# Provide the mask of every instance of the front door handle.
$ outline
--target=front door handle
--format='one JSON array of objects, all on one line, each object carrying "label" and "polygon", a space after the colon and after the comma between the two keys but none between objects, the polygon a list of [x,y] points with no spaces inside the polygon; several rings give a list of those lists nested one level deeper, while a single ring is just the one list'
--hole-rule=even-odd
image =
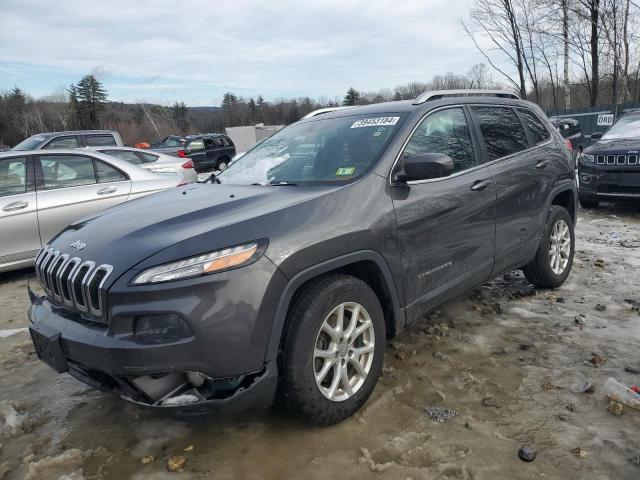
[{"label": "front door handle", "polygon": [[25,208],[28,207],[29,203],[25,201],[17,201],[19,202],[15,202],[8,204],[4,207],[3,206],[3,211],[9,212],[12,211],[20,210]]},{"label": "front door handle", "polygon": [[542,169],[546,168],[549,164],[549,161],[547,160],[541,160],[537,162],[535,168]]},{"label": "front door handle", "polygon": [[486,189],[491,183],[491,180],[487,179],[483,180],[478,180],[473,183],[470,188],[470,190],[475,191],[482,191]]},{"label": "front door handle", "polygon": [[118,188],[114,187],[104,187],[97,192],[98,195],[104,195],[116,192]]}]

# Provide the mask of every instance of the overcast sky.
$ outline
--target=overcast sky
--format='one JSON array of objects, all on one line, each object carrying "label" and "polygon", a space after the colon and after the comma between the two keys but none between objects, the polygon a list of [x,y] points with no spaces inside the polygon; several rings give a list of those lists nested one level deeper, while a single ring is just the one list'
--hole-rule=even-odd
[{"label": "overcast sky", "polygon": [[100,1],[0,0],[0,90],[8,90],[17,85],[35,97],[50,94],[55,88],[77,82],[83,74],[94,72],[104,84],[112,100],[132,102],[146,101],[167,104],[182,100],[189,105],[218,105],[225,90],[244,96],[263,95],[267,100],[283,96],[342,97],[350,85],[360,90],[376,90],[418,80],[429,80],[433,75],[447,72],[466,73],[471,65],[483,61],[459,25],[460,18],[467,15],[472,0],[376,0],[360,1],[338,0],[244,0],[176,1],[154,0]]}]

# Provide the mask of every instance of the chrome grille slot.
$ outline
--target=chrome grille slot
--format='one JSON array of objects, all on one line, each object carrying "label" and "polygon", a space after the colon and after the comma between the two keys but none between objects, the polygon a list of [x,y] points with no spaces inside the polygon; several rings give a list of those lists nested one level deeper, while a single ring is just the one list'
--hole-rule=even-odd
[{"label": "chrome grille slot", "polygon": [[597,164],[602,165],[606,164],[605,163],[605,156],[603,155],[598,155],[597,158]]},{"label": "chrome grille slot", "polygon": [[93,272],[86,283],[87,298],[89,307],[92,313],[96,315],[101,316],[103,312],[102,305],[102,288],[106,279],[112,270],[112,267],[108,265],[99,265]]},{"label": "chrome grille slot", "polygon": [[608,155],[607,158],[607,165],[614,165],[616,162],[615,155]]},{"label": "chrome grille slot", "polygon": [[49,248],[42,261],[40,268],[40,282],[43,288],[48,292],[49,290],[48,282],[47,271],[54,256],[54,252],[52,248]]},{"label": "chrome grille slot", "polygon": [[35,261],[36,274],[40,284],[48,296],[53,299],[83,313],[90,313],[94,316],[96,321],[100,321],[104,311],[103,299],[105,282],[113,270],[112,265],[102,264],[96,267],[96,263],[92,261],[83,261],[78,257],[72,257],[68,254],[55,250],[47,245],[38,254]]},{"label": "chrome grille slot", "polygon": [[93,262],[87,261],[82,263],[72,277],[71,281],[72,289],[72,295],[75,307],[82,312],[88,312],[88,303],[85,290],[84,285],[92,269],[96,264]]},{"label": "chrome grille slot", "polygon": [[79,258],[75,257],[68,260],[61,268],[59,272],[57,280],[62,301],[69,306],[73,306],[73,304],[69,282],[70,275],[80,262]]},{"label": "chrome grille slot", "polygon": [[628,164],[631,165],[635,165],[637,164],[638,156],[636,155],[629,155],[628,158]]},{"label": "chrome grille slot", "polygon": [[626,155],[618,155],[617,158],[617,163],[618,165],[622,165],[626,164]]},{"label": "chrome grille slot", "polygon": [[61,300],[61,297],[59,281],[59,273],[64,264],[68,261],[68,254],[62,254],[57,257],[52,263],[50,278],[51,290],[53,295],[56,299]]}]

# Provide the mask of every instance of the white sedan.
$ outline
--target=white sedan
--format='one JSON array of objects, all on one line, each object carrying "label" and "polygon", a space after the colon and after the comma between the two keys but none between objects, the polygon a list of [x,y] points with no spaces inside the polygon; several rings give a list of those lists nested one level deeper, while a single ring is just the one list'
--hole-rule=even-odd
[{"label": "white sedan", "polygon": [[32,265],[36,254],[53,236],[72,223],[82,218],[93,215],[102,210],[158,191],[174,187],[183,181],[178,175],[159,174],[142,169],[127,162],[95,151],[58,149],[60,150],[12,151],[0,153],[0,272],[26,267]]},{"label": "white sedan", "polygon": [[185,157],[177,157],[157,152],[131,147],[121,147],[109,146],[107,147],[86,147],[88,148],[120,159],[150,171],[158,173],[166,173],[179,175],[183,178],[182,184],[197,182],[197,175],[192,160]]}]

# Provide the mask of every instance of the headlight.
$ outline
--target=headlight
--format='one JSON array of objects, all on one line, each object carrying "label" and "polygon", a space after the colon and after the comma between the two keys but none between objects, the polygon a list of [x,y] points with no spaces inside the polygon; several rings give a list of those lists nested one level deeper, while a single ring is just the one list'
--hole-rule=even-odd
[{"label": "headlight", "polygon": [[259,241],[212,252],[146,269],[133,280],[133,285],[147,284],[188,278],[222,271],[252,263],[258,259],[265,250],[264,245],[261,246]]},{"label": "headlight", "polygon": [[581,162],[584,163],[594,163],[595,161],[595,156],[591,154],[587,154],[583,153],[580,158]]}]

